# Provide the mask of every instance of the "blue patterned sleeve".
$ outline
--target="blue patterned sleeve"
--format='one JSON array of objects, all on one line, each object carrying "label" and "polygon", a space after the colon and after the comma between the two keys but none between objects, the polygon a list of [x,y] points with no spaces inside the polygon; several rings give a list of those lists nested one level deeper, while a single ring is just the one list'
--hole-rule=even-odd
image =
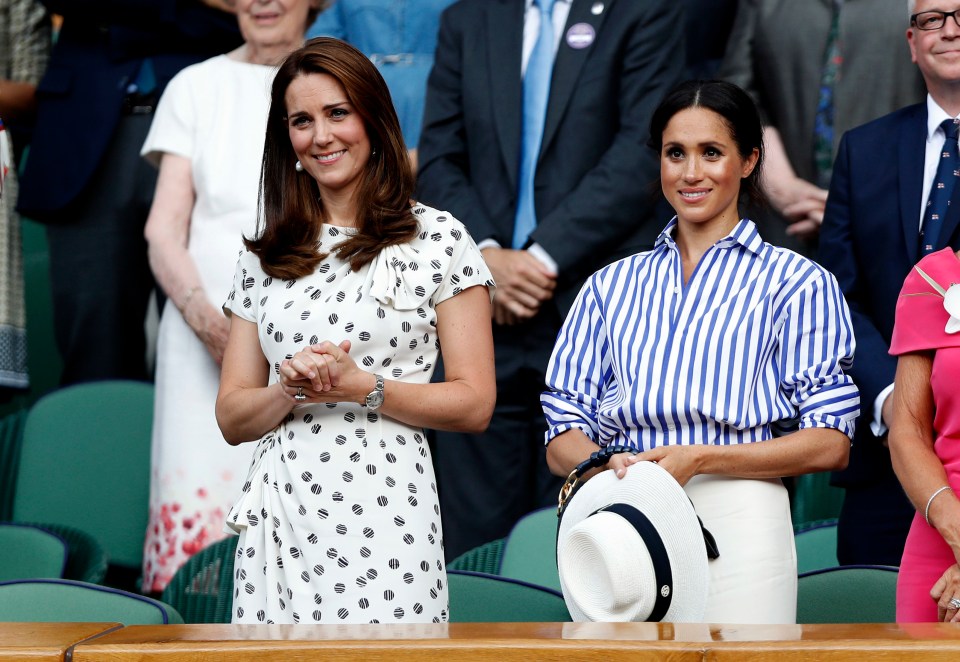
[{"label": "blue patterned sleeve", "polygon": [[835,278],[816,264],[804,281],[797,283],[783,310],[779,342],[779,369],[782,376],[781,386],[799,412],[801,429],[816,427],[837,429],[852,439],[860,409],[859,392],[848,372],[853,360],[855,342],[849,310]]},{"label": "blue patterned sleeve", "polygon": [[589,438],[598,443],[600,435],[599,408],[611,376],[611,355],[601,298],[598,291],[598,278],[595,274],[582,288],[559,333],[546,373],[546,389],[541,395],[540,400],[548,425],[544,443],[571,429],[578,428]]}]

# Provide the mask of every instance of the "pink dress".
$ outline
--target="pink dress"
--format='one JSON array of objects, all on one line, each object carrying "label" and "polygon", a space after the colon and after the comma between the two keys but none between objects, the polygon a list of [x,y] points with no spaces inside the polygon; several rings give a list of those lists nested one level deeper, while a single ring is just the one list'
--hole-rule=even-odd
[{"label": "pink dress", "polygon": [[[948,480],[954,492],[960,495],[960,365],[960,333],[947,334],[945,328],[949,315],[944,307],[944,298],[913,268],[906,279],[898,300],[890,354],[897,355],[914,352],[933,352],[931,384],[935,408],[934,422],[934,451],[945,467]],[[896,609],[898,622],[932,622],[937,620],[937,606],[928,593],[946,569],[956,561],[952,551],[935,529],[926,523],[922,512],[918,512],[914,517],[905,546],[898,580]],[[955,283],[960,283],[960,262],[952,249],[946,248],[923,258],[917,266],[945,290]]]}]

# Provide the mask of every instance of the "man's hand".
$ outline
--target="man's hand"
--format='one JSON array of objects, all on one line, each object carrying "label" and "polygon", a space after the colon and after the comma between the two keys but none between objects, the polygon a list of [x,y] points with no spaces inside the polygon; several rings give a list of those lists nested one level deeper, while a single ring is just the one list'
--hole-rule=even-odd
[{"label": "man's hand", "polygon": [[541,262],[527,251],[490,247],[482,250],[483,257],[493,276],[497,286],[493,302],[493,316],[496,323],[506,325],[515,324],[529,319],[536,315],[543,303],[551,299],[556,285],[556,275]]},{"label": "man's hand", "polygon": [[787,233],[794,236],[807,237],[816,236],[822,223],[828,192],[805,180],[795,177],[785,182],[770,182],[767,187],[768,194],[774,207],[787,219],[788,223]]}]

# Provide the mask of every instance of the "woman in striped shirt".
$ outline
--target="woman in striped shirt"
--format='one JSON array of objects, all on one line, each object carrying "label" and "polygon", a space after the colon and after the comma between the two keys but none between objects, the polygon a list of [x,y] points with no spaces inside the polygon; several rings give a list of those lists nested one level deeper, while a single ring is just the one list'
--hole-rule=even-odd
[{"label": "woman in striped shirt", "polygon": [[859,409],[859,392],[844,370],[852,361],[854,341],[848,308],[833,276],[811,260],[764,242],[751,221],[738,216],[740,194],[758,197],[763,148],[761,121],[752,100],[737,86],[719,81],[689,81],[670,91],[653,116],[650,145],[659,152],[662,190],[677,214],[658,237],[653,249],[611,264],[593,275],[584,286],[559,335],[546,377],[548,389],[540,398],[550,427],[546,435],[548,464],[557,475],[565,475],[600,447],[626,444],[637,452],[613,455],[606,467],[622,478],[636,461],[656,461],[683,485],[707,528],[714,534],[721,556],[711,562],[711,587],[704,621],[731,623],[796,622],[796,561],[788,499],[779,477],[844,468]]}]

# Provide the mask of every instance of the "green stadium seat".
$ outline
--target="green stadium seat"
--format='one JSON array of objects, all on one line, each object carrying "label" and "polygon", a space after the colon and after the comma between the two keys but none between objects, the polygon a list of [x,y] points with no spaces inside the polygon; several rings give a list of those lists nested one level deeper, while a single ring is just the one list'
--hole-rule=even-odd
[{"label": "green stadium seat", "polygon": [[521,518],[515,525],[506,539],[499,570],[500,575],[560,591],[561,587],[556,558],[556,545],[558,521],[556,507],[547,507],[532,512]]},{"label": "green stadium seat", "polygon": [[179,624],[183,622],[176,610],[162,602],[139,595],[103,586],[61,579],[37,579],[0,583],[0,622],[117,622],[127,625]]},{"label": "green stadium seat", "polygon": [[13,506],[13,521],[68,526],[87,532],[103,545],[110,563],[130,569],[140,569],[147,523],[153,395],[153,385],[129,381],[102,381],[71,386],[45,396],[30,409],[25,426]]},{"label": "green stadium seat", "polygon": [[571,620],[562,595],[558,592],[521,581],[483,573],[459,571],[448,571],[448,580],[450,607],[450,622],[567,622]]},{"label": "green stadium seat", "polygon": [[837,520],[827,520],[810,526],[795,533],[795,539],[798,574],[802,574],[810,571],[838,566],[837,553]]},{"label": "green stadium seat", "polygon": [[896,611],[895,604],[898,569],[890,566],[844,566],[818,570],[800,575],[798,582],[797,622],[803,624],[836,623],[891,623],[895,621]]},{"label": "green stadium seat", "polygon": [[187,623],[230,623],[232,614],[234,563],[238,539],[235,535],[228,537],[205,548],[188,559],[184,565],[179,568],[163,592],[161,599],[175,608]]},{"label": "green stadium seat", "polygon": [[34,526],[10,523],[2,523],[0,527],[0,581],[40,578],[63,578],[68,550],[67,543],[57,535]]}]

